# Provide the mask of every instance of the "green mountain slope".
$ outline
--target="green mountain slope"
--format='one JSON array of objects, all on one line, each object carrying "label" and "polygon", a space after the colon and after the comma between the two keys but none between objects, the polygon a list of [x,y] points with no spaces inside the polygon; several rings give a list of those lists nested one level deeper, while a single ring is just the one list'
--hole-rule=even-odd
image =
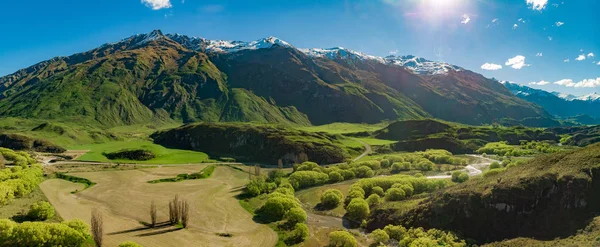
[{"label": "green mountain slope", "polygon": [[96,49],[66,57],[52,59],[0,78],[0,116],[55,120],[107,126],[116,126],[149,123],[244,121],[275,122],[290,125],[324,124],[336,122],[375,123],[385,120],[419,119],[433,117],[471,124],[490,123],[501,118],[517,119],[549,116],[541,107],[517,98],[498,82],[468,71],[455,71],[442,75],[417,75],[403,67],[352,58],[333,59],[312,57],[294,48],[275,45],[269,48],[224,53],[207,51],[200,43],[197,48],[182,36],[172,35],[167,37],[158,30],[148,34],[136,35],[116,43],[104,45]]}]

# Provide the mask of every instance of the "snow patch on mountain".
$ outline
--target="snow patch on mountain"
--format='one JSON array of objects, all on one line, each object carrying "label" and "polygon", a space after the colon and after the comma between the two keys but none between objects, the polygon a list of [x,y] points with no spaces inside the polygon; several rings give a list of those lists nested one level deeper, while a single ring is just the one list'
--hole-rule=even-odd
[{"label": "snow patch on mountain", "polygon": [[411,55],[405,56],[394,56],[392,55],[385,58],[386,62],[390,64],[406,67],[419,74],[445,74],[451,71],[459,71],[464,70],[460,67],[456,66],[443,62],[438,62],[427,60],[423,58],[417,57]]},{"label": "snow patch on mountain", "polygon": [[322,48],[302,49],[297,49],[310,57],[320,57],[332,59],[351,59],[366,60],[370,60],[385,63],[384,59],[380,57],[369,55],[341,47],[333,47],[335,48],[320,49]]}]

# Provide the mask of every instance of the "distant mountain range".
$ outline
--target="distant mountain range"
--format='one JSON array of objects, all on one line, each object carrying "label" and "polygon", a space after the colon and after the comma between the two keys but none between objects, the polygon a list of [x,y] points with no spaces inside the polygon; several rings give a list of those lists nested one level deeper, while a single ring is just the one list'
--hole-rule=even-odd
[{"label": "distant mountain range", "polygon": [[373,123],[390,119],[415,119],[431,117],[471,124],[491,123],[499,119],[551,118],[542,107],[515,96],[505,87],[496,81],[456,66],[412,56],[377,57],[338,47],[327,49],[297,49],[285,41],[272,37],[250,42],[211,40],[176,34],[164,34],[158,30],[150,33],[136,35],[86,52],[51,59],[0,78],[0,115],[5,116],[72,121],[110,126],[169,121],[196,122],[246,121],[273,122],[298,125],[321,124],[336,122],[360,122]]},{"label": "distant mountain range", "polygon": [[[565,119],[576,117],[583,119],[587,119],[584,124],[589,123],[589,124],[598,123],[600,118],[600,94],[594,93],[578,97],[568,94],[564,94],[556,92],[549,92],[542,90],[529,87],[515,83],[504,81],[503,83],[512,93],[520,98],[539,105],[545,109],[551,114],[557,117]],[[579,115],[586,115],[597,120],[592,121],[588,118]]]}]

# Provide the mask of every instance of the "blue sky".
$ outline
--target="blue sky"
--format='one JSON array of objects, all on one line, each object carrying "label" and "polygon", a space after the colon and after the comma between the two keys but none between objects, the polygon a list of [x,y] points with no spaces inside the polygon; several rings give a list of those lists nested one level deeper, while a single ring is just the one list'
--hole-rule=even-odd
[{"label": "blue sky", "polygon": [[59,0],[53,1],[30,0],[26,1],[7,1],[0,10],[0,32],[4,34],[0,42],[0,75],[5,75],[51,57],[69,55],[91,49],[108,42],[113,42],[137,33],[146,33],[158,28],[167,33],[179,33],[213,39],[242,40],[248,41],[274,35],[300,48],[324,48],[341,46],[373,55],[386,56],[392,53],[404,55],[409,54],[451,63],[500,80],[507,80],[551,91],[558,91],[580,95],[600,91],[600,17],[597,13],[600,8],[600,1],[590,0],[351,0],[254,0],[114,0],[92,1]]}]

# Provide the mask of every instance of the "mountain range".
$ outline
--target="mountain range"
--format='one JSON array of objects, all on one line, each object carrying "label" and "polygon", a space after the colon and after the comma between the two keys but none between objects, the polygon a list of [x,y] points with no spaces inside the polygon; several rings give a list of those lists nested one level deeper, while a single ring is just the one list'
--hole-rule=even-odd
[{"label": "mountain range", "polygon": [[[542,90],[529,87],[515,83],[505,81],[501,82],[516,96],[525,100],[539,105],[545,109],[551,114],[559,118],[565,119],[585,115],[595,119],[600,119],[600,95],[595,93],[578,97],[573,95],[554,92],[549,92]],[[591,124],[599,122],[590,120],[583,124]]]},{"label": "mountain range", "polygon": [[412,56],[400,56],[376,57],[339,47],[327,49],[298,49],[283,40],[273,37],[250,42],[211,40],[177,34],[165,34],[158,30],[150,33],[135,35],[117,42],[103,45],[95,49],[65,57],[56,57],[0,78],[0,115],[16,117],[73,121],[110,126],[169,121],[188,122],[204,121],[213,122],[241,121],[274,122],[296,125],[324,124],[335,122],[359,122],[372,123],[393,119],[437,118],[470,124],[492,123],[498,119],[551,118],[550,114],[541,107],[515,96],[501,83],[460,67],[441,62],[435,62]]}]

